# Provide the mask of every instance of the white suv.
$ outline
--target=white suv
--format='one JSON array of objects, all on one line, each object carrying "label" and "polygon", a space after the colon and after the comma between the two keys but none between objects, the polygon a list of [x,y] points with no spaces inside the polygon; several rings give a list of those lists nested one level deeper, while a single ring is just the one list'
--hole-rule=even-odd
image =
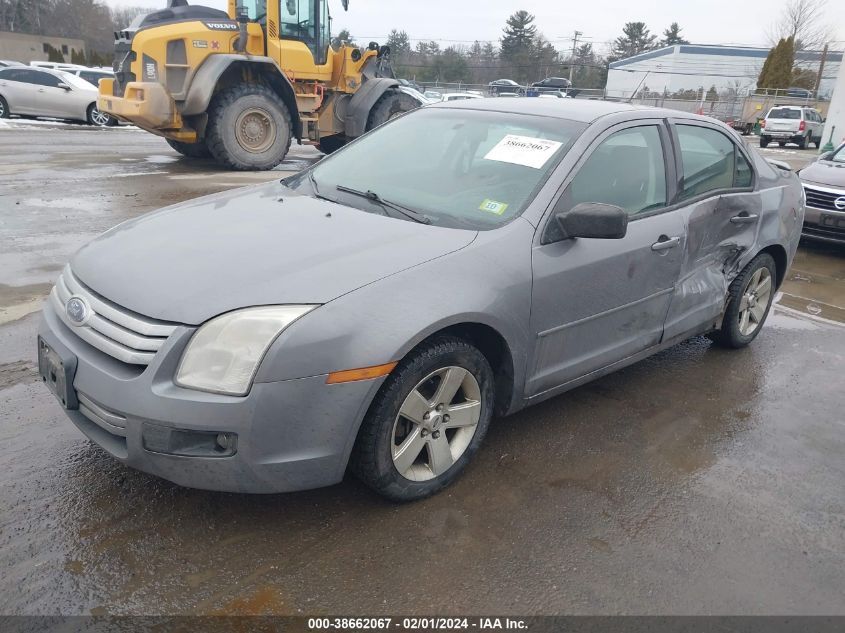
[{"label": "white suv", "polygon": [[760,148],[766,148],[770,142],[776,141],[781,148],[790,142],[798,144],[799,148],[804,149],[811,143],[815,143],[816,149],[820,147],[824,121],[819,111],[809,107],[797,106],[777,105],[771,108],[762,123],[760,137]]}]

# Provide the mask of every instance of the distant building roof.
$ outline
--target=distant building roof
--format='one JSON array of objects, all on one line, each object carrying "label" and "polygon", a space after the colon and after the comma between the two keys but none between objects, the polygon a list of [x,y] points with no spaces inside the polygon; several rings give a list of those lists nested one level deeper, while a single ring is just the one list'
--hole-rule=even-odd
[{"label": "distant building roof", "polygon": [[[680,54],[709,55],[719,56],[742,57],[765,59],[770,52],[769,48],[735,46],[713,45],[690,44],[668,46],[616,61],[610,64],[609,68],[613,69],[654,58],[670,55],[678,48]],[[801,51],[796,54],[796,59],[804,61],[817,61],[821,59],[822,51]],[[827,56],[827,62],[841,62],[843,58],[843,53],[838,51],[828,51]]]}]

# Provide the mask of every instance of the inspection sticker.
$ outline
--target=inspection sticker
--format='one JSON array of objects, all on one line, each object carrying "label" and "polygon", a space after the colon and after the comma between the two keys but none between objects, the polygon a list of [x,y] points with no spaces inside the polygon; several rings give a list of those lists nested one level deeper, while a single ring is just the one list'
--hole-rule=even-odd
[{"label": "inspection sticker", "polygon": [[537,169],[541,168],[556,151],[561,147],[562,143],[550,140],[516,135],[507,135],[487,153],[484,158],[490,160],[515,164],[531,167]]},{"label": "inspection sticker", "polygon": [[502,215],[508,206],[508,204],[488,199],[485,199],[478,208],[483,211],[485,211],[499,215]]}]

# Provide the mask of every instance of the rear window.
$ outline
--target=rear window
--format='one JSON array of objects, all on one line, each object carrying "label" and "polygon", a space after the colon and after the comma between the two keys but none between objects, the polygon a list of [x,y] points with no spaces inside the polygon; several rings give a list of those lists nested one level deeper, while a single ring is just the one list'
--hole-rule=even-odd
[{"label": "rear window", "polygon": [[800,109],[782,108],[772,108],[766,118],[771,119],[788,119],[801,120],[801,113]]}]

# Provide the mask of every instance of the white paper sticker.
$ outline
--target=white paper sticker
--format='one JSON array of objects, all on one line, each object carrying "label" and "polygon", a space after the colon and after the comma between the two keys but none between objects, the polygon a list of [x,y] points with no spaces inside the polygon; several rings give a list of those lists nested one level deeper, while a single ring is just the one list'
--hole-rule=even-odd
[{"label": "white paper sticker", "polygon": [[537,169],[541,168],[563,143],[560,142],[537,138],[515,135],[507,135],[485,155],[485,159],[527,166]]}]

